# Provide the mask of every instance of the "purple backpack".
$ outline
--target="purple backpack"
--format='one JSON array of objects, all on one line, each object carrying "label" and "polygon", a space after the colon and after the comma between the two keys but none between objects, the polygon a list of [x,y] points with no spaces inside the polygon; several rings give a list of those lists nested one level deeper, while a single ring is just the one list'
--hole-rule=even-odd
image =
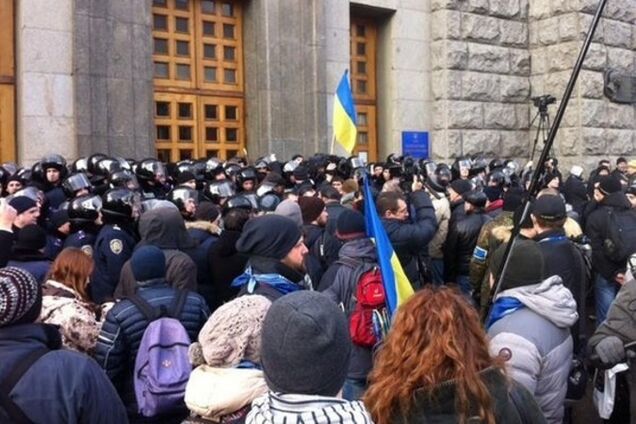
[{"label": "purple backpack", "polygon": [[186,330],[178,319],[187,297],[187,291],[179,290],[176,298],[168,313],[164,305],[158,309],[154,308],[138,295],[128,298],[144,315],[150,323],[144,332],[135,361],[134,372],[134,387],[139,413],[146,418],[185,409],[184,398],[186,385],[189,379],[191,371],[191,365],[188,358],[188,351],[190,340]]}]

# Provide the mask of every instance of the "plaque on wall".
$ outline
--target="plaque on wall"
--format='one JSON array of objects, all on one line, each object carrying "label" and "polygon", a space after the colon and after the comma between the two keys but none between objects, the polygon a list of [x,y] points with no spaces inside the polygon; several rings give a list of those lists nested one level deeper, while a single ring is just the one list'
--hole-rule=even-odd
[{"label": "plaque on wall", "polygon": [[624,104],[636,104],[636,76],[623,74],[616,70],[611,70],[611,69],[604,72],[604,93],[612,102]]}]

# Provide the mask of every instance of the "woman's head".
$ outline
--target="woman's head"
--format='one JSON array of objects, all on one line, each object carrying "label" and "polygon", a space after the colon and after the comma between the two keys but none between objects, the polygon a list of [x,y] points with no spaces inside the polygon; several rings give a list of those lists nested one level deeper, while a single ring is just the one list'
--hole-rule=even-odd
[{"label": "woman's head", "polygon": [[93,259],[81,250],[77,248],[65,248],[57,257],[53,263],[49,275],[49,279],[59,282],[71,288],[80,295],[83,300],[90,301],[87,288],[90,276],[93,270]]},{"label": "woman's head", "polygon": [[490,357],[486,335],[480,323],[478,314],[461,293],[451,287],[434,288],[427,286],[409,299],[398,311],[389,334],[380,351],[370,378],[371,385],[365,396],[365,402],[377,424],[389,423],[397,416],[407,416],[413,405],[415,391],[420,391],[425,395],[430,395],[438,384],[449,380],[455,380],[457,409],[460,422],[466,422],[472,411],[479,414],[483,422],[494,423],[491,398],[478,373],[491,366],[502,367],[500,363]]}]

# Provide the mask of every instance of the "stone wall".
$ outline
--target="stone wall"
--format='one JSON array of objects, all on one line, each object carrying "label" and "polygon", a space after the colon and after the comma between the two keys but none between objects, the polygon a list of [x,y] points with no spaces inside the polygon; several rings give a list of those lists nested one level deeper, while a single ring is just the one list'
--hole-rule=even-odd
[{"label": "stone wall", "polygon": [[[636,75],[636,9],[632,0],[613,0],[608,1],[588,53],[555,142],[555,152],[566,168],[573,164],[582,164],[588,172],[593,169],[600,158],[608,157],[613,160],[619,156],[633,156],[636,152],[636,106],[611,103],[603,94],[603,72],[607,69],[615,69]],[[587,0],[565,2],[561,1],[536,0],[531,2],[529,17],[529,36],[532,66],[530,77],[533,96],[548,93],[560,100],[591,22],[598,2]],[[556,112],[556,106],[551,106],[551,116]]]},{"label": "stone wall", "polygon": [[527,24],[528,0],[432,0],[432,85],[434,100],[432,139],[433,157],[437,159],[481,153],[486,156],[522,157],[528,154],[527,138],[530,112],[528,102],[530,91],[530,55],[528,49],[528,28]]}]

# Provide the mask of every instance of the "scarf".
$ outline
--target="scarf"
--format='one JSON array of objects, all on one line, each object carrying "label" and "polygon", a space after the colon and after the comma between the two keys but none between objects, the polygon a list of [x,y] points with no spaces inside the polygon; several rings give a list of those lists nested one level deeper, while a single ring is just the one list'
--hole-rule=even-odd
[{"label": "scarf", "polygon": [[525,307],[525,305],[515,298],[511,297],[505,297],[505,296],[497,299],[494,304],[487,323],[486,325],[486,329],[490,329],[493,324],[502,318],[513,313],[518,310]]},{"label": "scarf", "polygon": [[251,266],[248,266],[244,273],[235,278],[230,286],[237,288],[247,285],[247,292],[252,295],[258,284],[266,284],[283,294],[287,294],[302,289],[299,285],[295,284],[280,274],[271,273],[263,274],[254,274]]}]

